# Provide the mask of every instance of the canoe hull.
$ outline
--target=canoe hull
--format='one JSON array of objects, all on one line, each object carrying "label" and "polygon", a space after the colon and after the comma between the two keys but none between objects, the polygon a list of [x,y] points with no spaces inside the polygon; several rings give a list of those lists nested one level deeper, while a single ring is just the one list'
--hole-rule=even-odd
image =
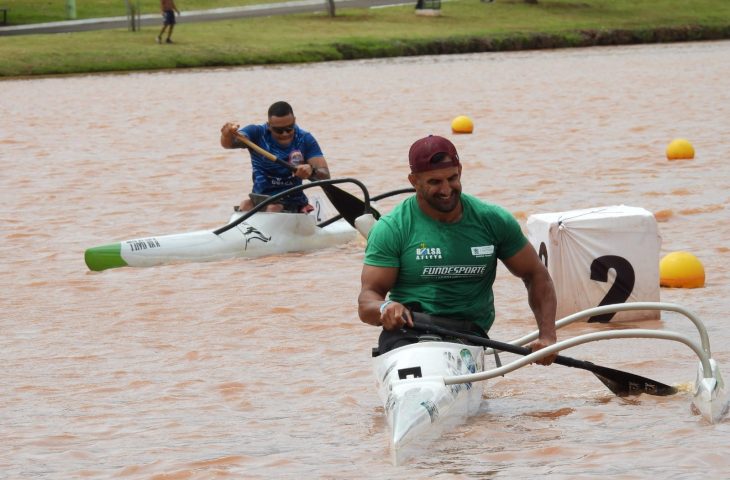
[{"label": "canoe hull", "polygon": [[393,463],[398,466],[421,453],[444,432],[463,422],[478,411],[483,391],[483,382],[449,385],[444,385],[443,377],[480,372],[484,366],[483,348],[447,342],[423,342],[399,348],[376,358],[374,367],[378,388],[390,429],[390,449]]},{"label": "canoe hull", "polygon": [[98,271],[125,266],[138,267],[148,267],[181,262],[206,262],[241,257],[252,258],[290,252],[302,252],[325,248],[349,242],[357,237],[358,232],[343,220],[334,223],[323,228],[316,227],[314,216],[299,214],[260,212],[233,228],[219,235],[209,231],[199,231],[168,235],[143,237],[91,248],[85,251],[85,260],[89,270]]}]

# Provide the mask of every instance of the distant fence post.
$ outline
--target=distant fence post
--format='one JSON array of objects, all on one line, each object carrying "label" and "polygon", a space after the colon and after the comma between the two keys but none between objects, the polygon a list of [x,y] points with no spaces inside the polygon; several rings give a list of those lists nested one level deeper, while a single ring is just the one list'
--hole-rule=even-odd
[{"label": "distant fence post", "polygon": [[141,10],[139,4],[139,0],[125,0],[127,16],[128,24],[128,29],[131,31],[136,31],[141,29]]},{"label": "distant fence post", "polygon": [[126,10],[126,15],[128,23],[128,30],[133,31],[134,31],[134,23],[133,8],[131,4],[130,0],[125,0]]},{"label": "distant fence post", "polygon": [[328,12],[329,16],[331,17],[335,17],[335,1],[333,0],[327,0]]},{"label": "distant fence post", "polygon": [[415,11],[416,15],[437,16],[441,14],[441,0],[417,0]]},{"label": "distant fence post", "polygon": [[75,0],[66,0],[66,15],[68,19],[76,19],[77,16],[76,11],[76,5]]}]

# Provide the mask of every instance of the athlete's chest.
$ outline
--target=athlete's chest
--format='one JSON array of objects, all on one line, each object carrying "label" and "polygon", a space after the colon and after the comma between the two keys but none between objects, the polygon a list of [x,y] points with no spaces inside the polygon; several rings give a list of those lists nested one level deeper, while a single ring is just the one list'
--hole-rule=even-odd
[{"label": "athlete's chest", "polygon": [[267,145],[267,149],[283,160],[289,161],[292,155],[298,156],[301,161],[303,159],[301,158],[306,146],[302,137],[298,136],[293,139],[288,145],[281,145],[268,135],[264,135],[263,142]]},{"label": "athlete's chest", "polygon": [[463,228],[443,227],[441,228],[417,228],[411,234],[409,239],[401,252],[401,264],[405,270],[420,274],[482,276],[494,267],[496,260],[496,249],[495,240],[489,232],[483,228],[467,227]]}]

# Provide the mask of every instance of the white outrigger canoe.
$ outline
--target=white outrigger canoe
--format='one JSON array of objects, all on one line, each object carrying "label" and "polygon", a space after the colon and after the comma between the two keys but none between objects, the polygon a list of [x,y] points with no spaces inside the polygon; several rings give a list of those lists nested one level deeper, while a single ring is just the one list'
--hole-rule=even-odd
[{"label": "white outrigger canoe", "polygon": [[[324,227],[317,227],[315,215],[307,214],[258,212],[234,227],[217,235],[214,230],[205,230],[160,236],[149,236],[131,239],[87,249],[85,253],[85,261],[89,269],[95,271],[127,266],[136,267],[148,267],[181,262],[204,262],[243,257],[251,258],[290,252],[304,252],[344,244],[357,238],[359,232],[342,219]],[[235,213],[230,221],[234,221],[243,214]]]},{"label": "white outrigger canoe", "polygon": [[[90,248],[85,251],[85,262],[90,270],[97,271],[127,266],[136,267],[148,267],[181,262],[204,262],[243,257],[251,258],[293,252],[305,252],[343,244],[356,239],[359,233],[365,237],[380,214],[370,206],[369,195],[364,185],[356,179],[344,178],[324,180],[298,186],[269,198],[249,212],[234,212],[227,225],[215,230],[204,230],[159,236],[145,236]],[[340,214],[334,217],[330,215],[330,206],[317,196],[310,198],[316,209],[311,214],[291,213],[270,213],[260,211],[263,207],[286,195],[312,187],[321,187]],[[353,183],[362,189],[365,200],[361,200],[335,186],[340,183]],[[381,195],[381,198],[405,191],[398,190]],[[323,214],[328,220],[321,222]]]},{"label": "white outrigger canoe", "polygon": [[[482,381],[506,374],[551,354],[588,342],[625,338],[639,338],[668,340],[681,343],[693,350],[699,359],[692,401],[693,410],[711,425],[718,422],[730,411],[730,393],[721,375],[719,366],[711,354],[708,334],[703,322],[694,314],[680,305],[658,302],[636,302],[595,307],[572,314],[556,322],[556,328],[601,314],[632,310],[656,310],[676,312],[688,318],[695,326],[699,335],[699,342],[673,331],[634,328],[590,333],[567,339],[532,354],[522,346],[536,339],[539,332],[534,332],[507,343],[456,334],[482,346],[471,346],[455,343],[428,341],[401,347],[374,358],[374,368],[378,389],[390,430],[390,445],[393,464],[398,465],[422,451],[449,426],[464,422],[479,409],[483,388]],[[620,396],[646,394],[663,396],[677,393],[678,389],[647,378],[560,355],[555,363],[592,371],[612,392]],[[507,364],[484,370],[484,355],[495,351],[486,346],[495,346],[497,351],[510,351],[524,356]],[[416,313],[417,329],[444,335],[455,333],[432,325],[420,324]]]},{"label": "white outrigger canoe", "polygon": [[435,439],[445,430],[465,421],[479,409],[483,390],[483,382],[445,385],[443,378],[480,372],[484,369],[484,348],[449,342],[429,341],[401,347],[374,358],[374,368],[380,397],[383,403],[391,435],[390,441],[392,462],[398,465],[419,454],[425,443]]}]

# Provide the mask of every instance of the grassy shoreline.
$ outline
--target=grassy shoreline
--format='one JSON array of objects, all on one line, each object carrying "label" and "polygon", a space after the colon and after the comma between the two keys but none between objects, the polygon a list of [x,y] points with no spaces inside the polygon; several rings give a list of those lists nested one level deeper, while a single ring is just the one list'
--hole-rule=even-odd
[{"label": "grassy shoreline", "polygon": [[280,64],[386,57],[574,47],[730,39],[730,3],[726,0],[645,0],[641,2],[630,0],[542,0],[536,5],[526,4],[520,0],[501,0],[488,4],[475,0],[456,0],[442,3],[442,14],[438,17],[415,16],[411,5],[374,9],[351,9],[339,11],[334,19],[322,14],[305,14],[184,24],[184,16],[174,32],[174,45],[158,45],[153,41],[160,27],[145,27],[141,31],[113,30],[72,33],[0,37],[0,77],[152,70],[182,68]]},{"label": "grassy shoreline", "polygon": [[[0,4],[9,9],[8,25],[21,25],[50,22],[56,22],[68,20],[66,8],[66,0],[1,0]],[[122,0],[76,0],[76,20],[109,17],[126,16],[126,2]],[[274,3],[282,0],[178,0],[176,3],[182,11],[200,10],[231,7],[237,7],[256,4]],[[141,14],[149,14],[160,13],[160,0],[129,0],[131,4],[139,8]]]}]

